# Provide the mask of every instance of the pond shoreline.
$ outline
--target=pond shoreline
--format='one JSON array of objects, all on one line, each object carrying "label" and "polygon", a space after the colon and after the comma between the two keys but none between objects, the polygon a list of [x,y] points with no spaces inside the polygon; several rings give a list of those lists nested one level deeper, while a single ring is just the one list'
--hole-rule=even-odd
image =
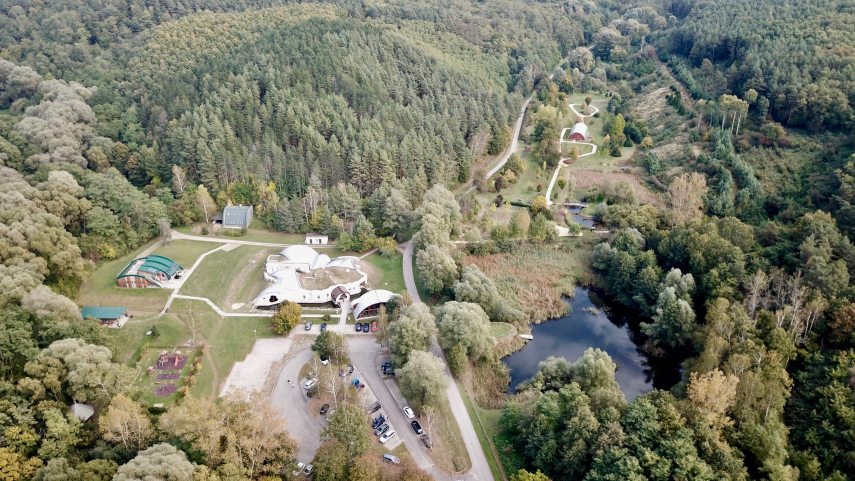
[{"label": "pond shoreline", "polygon": [[[627,311],[612,301],[602,289],[591,285],[578,285],[570,295],[562,296],[567,307],[565,314],[529,323],[529,331],[535,337],[528,342],[517,336],[514,346],[507,346],[510,352],[502,353],[502,361],[509,369],[511,376],[506,393],[513,395],[516,385],[536,374],[538,363],[550,356],[562,356],[572,363],[588,348],[598,348],[608,352],[618,366],[616,377],[628,398],[633,398],[655,388],[668,389],[680,380],[679,364],[669,359],[654,358],[642,349],[645,339],[640,330],[640,320],[638,315]],[[523,354],[528,349],[535,349],[529,354]]]}]

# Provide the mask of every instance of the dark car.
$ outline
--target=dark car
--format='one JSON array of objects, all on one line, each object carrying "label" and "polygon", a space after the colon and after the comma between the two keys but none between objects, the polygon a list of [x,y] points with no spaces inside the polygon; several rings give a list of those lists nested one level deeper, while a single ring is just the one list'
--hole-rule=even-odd
[{"label": "dark car", "polygon": [[369,326],[367,323],[361,324],[363,323],[357,323],[361,325],[361,331],[367,333],[369,332]]},{"label": "dark car", "polygon": [[361,332],[362,330],[362,324],[360,323],[355,323],[355,331],[357,332]]},{"label": "dark car", "polygon": [[412,428],[417,435],[420,435],[424,433],[424,431],[421,426],[419,422],[415,420],[414,420],[410,422],[410,424]]},{"label": "dark car", "polygon": [[329,411],[330,405],[328,404],[323,404],[320,409],[319,413],[321,414],[319,415],[326,415]]},{"label": "dark car", "polygon": [[380,410],[382,406],[379,402],[375,402],[367,408],[369,412],[369,414],[372,414]]},{"label": "dark car", "polygon": [[423,444],[426,448],[431,449],[433,444],[431,439],[430,436],[425,433],[419,436],[419,437]]},{"label": "dark car", "polygon": [[307,390],[306,395],[310,398],[317,394],[319,389],[317,385],[314,386]]},{"label": "dark car", "polygon": [[353,373],[355,368],[354,368],[353,364],[349,364],[348,370],[347,373],[349,375]]},{"label": "dark car", "polygon": [[320,330],[321,332],[325,332],[327,329],[327,322],[326,324],[325,322],[321,324]]},{"label": "dark car", "polygon": [[386,421],[386,418],[382,415],[380,415],[372,421],[372,428],[375,429]]},{"label": "dark car", "polygon": [[375,436],[379,436],[383,434],[388,430],[390,429],[390,425],[387,423],[385,423],[376,428],[374,432]]}]

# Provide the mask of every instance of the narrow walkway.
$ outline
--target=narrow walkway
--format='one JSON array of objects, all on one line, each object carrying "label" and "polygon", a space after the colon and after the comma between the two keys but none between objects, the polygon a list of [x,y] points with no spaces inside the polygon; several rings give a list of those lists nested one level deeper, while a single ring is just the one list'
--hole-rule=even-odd
[{"label": "narrow walkway", "polygon": [[[231,244],[248,245],[268,247],[288,247],[292,245],[310,245],[300,243],[296,244],[292,243],[275,243],[251,241],[236,239],[232,238],[226,239],[215,237],[199,236],[184,234],[174,230],[172,232],[172,240],[187,240],[225,244]],[[315,249],[322,248],[332,248],[336,246],[330,244],[322,245],[314,244],[310,246]]]},{"label": "narrow walkway", "polygon": [[[578,158],[589,156],[595,154],[598,148],[595,144],[587,142],[581,142],[569,140],[564,140],[566,133],[573,127],[565,127],[561,132],[559,139],[559,149],[562,144],[582,145],[589,146],[593,149],[586,153],[580,154]],[[551,198],[551,193],[560,171],[562,167],[566,166],[565,161],[571,158],[561,158],[552,176],[545,195],[547,206],[550,207],[554,204]],[[581,114],[575,107],[582,104],[569,104],[570,109],[579,117],[579,121],[584,122],[587,118],[599,113],[599,108],[589,104],[589,108],[593,110],[590,114]],[[559,236],[564,236],[569,235],[569,230],[564,231],[558,225]]]},{"label": "narrow walkway", "polygon": [[210,254],[216,251],[228,248],[229,244],[225,244],[217,247],[200,255],[198,259],[193,264],[189,269],[185,270],[180,279],[172,281],[163,287],[169,288],[173,290],[167,301],[162,309],[160,313],[161,316],[167,312],[175,298],[177,297],[181,288],[193,273],[201,262]]}]

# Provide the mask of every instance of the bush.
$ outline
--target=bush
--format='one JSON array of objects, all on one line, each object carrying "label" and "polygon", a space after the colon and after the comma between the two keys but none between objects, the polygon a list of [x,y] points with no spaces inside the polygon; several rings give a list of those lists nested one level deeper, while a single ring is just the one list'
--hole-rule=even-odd
[{"label": "bush", "polygon": [[301,319],[301,307],[299,304],[288,301],[284,301],[280,306],[278,311],[271,319],[271,330],[278,335],[287,335],[293,327],[297,325]]}]

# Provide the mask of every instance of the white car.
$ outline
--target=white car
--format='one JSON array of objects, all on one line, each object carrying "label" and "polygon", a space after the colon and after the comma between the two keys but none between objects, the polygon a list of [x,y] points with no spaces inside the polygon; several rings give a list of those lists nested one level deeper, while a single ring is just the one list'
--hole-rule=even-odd
[{"label": "white car", "polygon": [[403,411],[406,416],[408,419],[412,419],[416,416],[414,412],[409,406],[405,406],[404,408],[403,406]]},{"label": "white car", "polygon": [[318,380],[313,378],[314,379],[310,379],[304,383],[304,389],[308,390],[315,386],[317,384]]},{"label": "white car", "polygon": [[384,445],[391,437],[395,435],[395,431],[391,429],[390,429],[379,438],[379,442]]}]

